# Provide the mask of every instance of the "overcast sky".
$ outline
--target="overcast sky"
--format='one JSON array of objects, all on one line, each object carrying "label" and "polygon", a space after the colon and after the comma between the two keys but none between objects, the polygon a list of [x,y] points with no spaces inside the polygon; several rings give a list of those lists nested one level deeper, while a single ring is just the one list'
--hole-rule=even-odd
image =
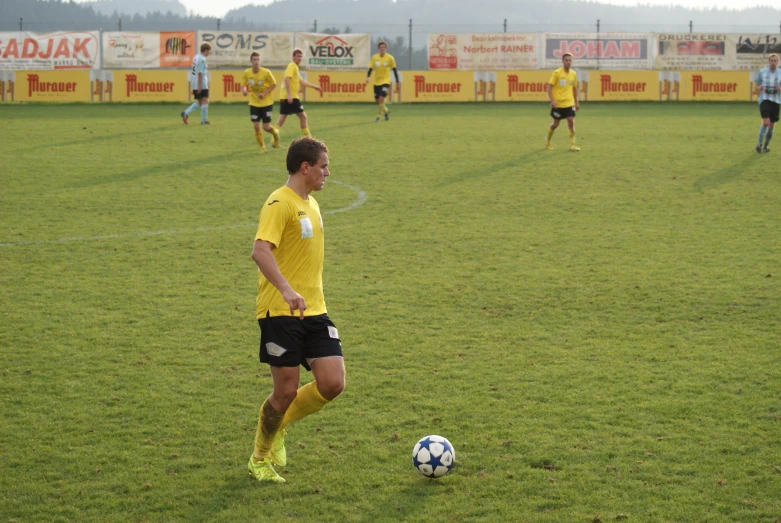
[{"label": "overcast sky", "polygon": [[[713,7],[734,9],[773,4],[775,0],[641,0],[598,0],[602,3],[607,3],[617,5],[631,6],[648,4],[655,5],[668,5],[672,4],[695,8],[709,8]],[[272,0],[180,0],[183,5],[198,15],[205,16],[222,17],[229,10],[249,4],[268,4]],[[82,2],[87,0],[76,0]]]}]

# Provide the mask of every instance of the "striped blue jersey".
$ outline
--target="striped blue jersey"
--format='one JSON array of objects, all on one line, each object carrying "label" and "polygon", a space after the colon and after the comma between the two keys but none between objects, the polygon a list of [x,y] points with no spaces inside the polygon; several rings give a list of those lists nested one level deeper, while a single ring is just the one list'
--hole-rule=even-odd
[{"label": "striped blue jersey", "polygon": [[781,68],[777,68],[775,72],[771,72],[769,67],[765,67],[759,71],[756,81],[756,85],[760,88],[760,93],[758,99],[759,103],[766,100],[781,104],[781,91],[779,87],[781,84]]},{"label": "striped blue jersey", "polygon": [[192,90],[196,90],[199,88],[198,81],[198,73],[202,73],[202,83],[201,85],[203,89],[209,89],[209,76],[207,68],[206,58],[200,53],[194,57],[190,74],[190,81]]}]

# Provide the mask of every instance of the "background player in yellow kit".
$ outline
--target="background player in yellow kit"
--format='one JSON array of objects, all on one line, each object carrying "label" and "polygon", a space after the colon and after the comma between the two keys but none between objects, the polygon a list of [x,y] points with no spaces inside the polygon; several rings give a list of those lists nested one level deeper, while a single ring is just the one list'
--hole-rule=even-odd
[{"label": "background player in yellow kit", "polygon": [[389,92],[391,79],[390,75],[391,69],[394,73],[397,85],[397,90],[400,89],[400,84],[399,77],[394,57],[386,52],[387,48],[387,42],[381,41],[378,45],[379,52],[372,56],[368,69],[366,83],[370,83],[372,72],[374,70],[374,95],[378,108],[378,115],[374,122],[379,122],[381,117],[384,115],[386,121],[389,120],[389,116],[390,112],[385,105],[385,100]]},{"label": "background player in yellow kit", "polygon": [[303,51],[297,48],[293,51],[292,60],[285,70],[283,82],[280,91],[280,114],[277,124],[277,131],[279,131],[284,124],[288,115],[295,114],[299,117],[301,129],[304,136],[312,136],[308,126],[308,119],[300,100],[299,95],[300,86],[310,87],[321,92],[321,87],[306,81],[301,78],[299,65],[303,57]]},{"label": "background player in yellow kit", "polygon": [[249,96],[250,117],[254,127],[256,140],[262,151],[267,152],[261,130],[261,122],[264,130],[272,135],[272,146],[276,148],[280,147],[279,133],[274,127],[270,125],[273,106],[273,93],[276,86],[276,81],[271,71],[260,66],[260,53],[254,52],[250,55],[252,67],[244,71],[241,80],[241,89],[244,96]]},{"label": "background player in yellow kit", "polygon": [[566,119],[569,131],[569,150],[575,152],[581,149],[575,145],[575,133],[574,120],[579,107],[577,73],[571,69],[572,55],[566,52],[562,58],[563,66],[553,72],[547,87],[547,91],[551,106],[551,114],[553,121],[548,130],[545,148],[552,149],[551,139],[561,120]]}]

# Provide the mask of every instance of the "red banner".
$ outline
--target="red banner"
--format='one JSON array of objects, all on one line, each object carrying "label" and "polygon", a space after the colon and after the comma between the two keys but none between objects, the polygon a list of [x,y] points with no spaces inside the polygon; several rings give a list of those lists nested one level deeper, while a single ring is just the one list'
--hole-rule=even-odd
[{"label": "red banner", "polygon": [[50,70],[91,69],[100,67],[100,44],[99,31],[85,31],[83,32],[33,33],[29,32],[0,32],[0,69],[11,70]]}]

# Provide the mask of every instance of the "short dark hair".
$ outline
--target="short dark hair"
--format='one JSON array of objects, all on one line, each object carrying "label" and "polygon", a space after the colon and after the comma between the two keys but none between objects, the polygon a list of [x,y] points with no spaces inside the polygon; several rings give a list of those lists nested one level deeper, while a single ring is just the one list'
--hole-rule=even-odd
[{"label": "short dark hair", "polygon": [[203,52],[212,48],[210,44],[208,43],[202,43],[200,47],[200,51]]},{"label": "short dark hair", "polygon": [[255,56],[260,57],[260,55],[257,51],[253,51],[250,56],[250,60],[252,60]]},{"label": "short dark hair", "polygon": [[385,45],[387,47],[388,43],[384,41],[380,41],[377,45],[378,49],[381,45]]},{"label": "short dark hair", "polygon": [[308,136],[304,136],[293,141],[289,146],[286,159],[286,166],[289,174],[295,174],[299,171],[303,162],[313,165],[317,164],[322,153],[328,153],[328,149],[324,142]]},{"label": "short dark hair", "polygon": [[568,57],[572,58],[572,54],[570,53],[564,53],[562,56],[562,60],[567,57],[570,56]]},{"label": "short dark hair", "polygon": [[293,51],[292,56],[294,56],[299,53],[303,55],[303,50],[300,48],[295,48]]}]

